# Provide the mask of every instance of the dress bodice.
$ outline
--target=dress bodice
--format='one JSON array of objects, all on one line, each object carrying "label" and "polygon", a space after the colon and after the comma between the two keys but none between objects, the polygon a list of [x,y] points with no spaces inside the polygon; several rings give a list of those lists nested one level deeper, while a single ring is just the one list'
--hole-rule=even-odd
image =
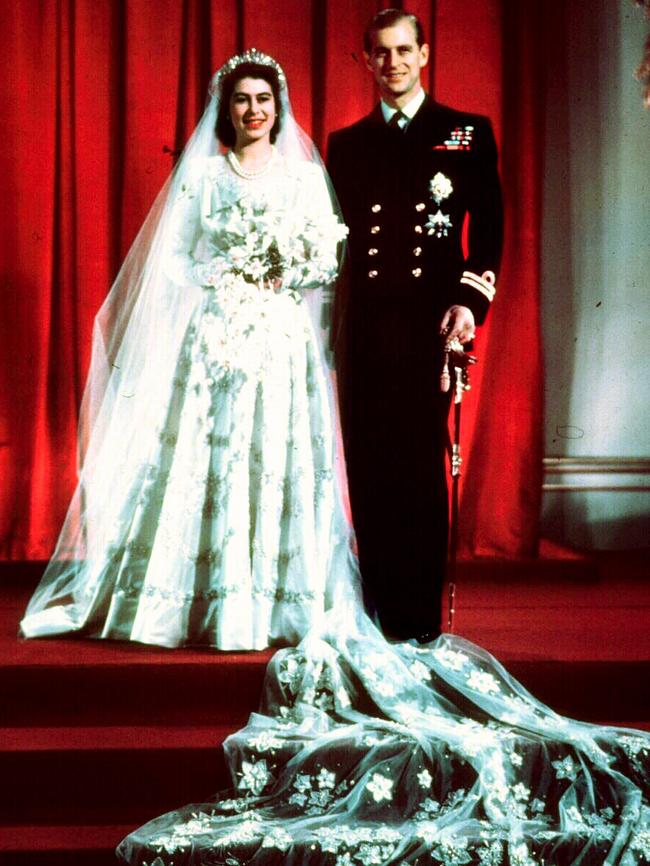
[{"label": "dress bodice", "polygon": [[219,155],[197,160],[190,173],[190,178],[177,196],[171,215],[171,247],[166,263],[167,274],[179,285],[198,285],[215,284],[209,279],[217,259],[222,272],[236,270],[244,255],[266,249],[273,240],[277,241],[285,270],[283,285],[303,289],[332,281],[337,271],[337,246],[343,232],[334,211],[324,174],[318,165],[307,161],[290,160],[275,153],[267,171],[249,179],[236,174],[225,156]]},{"label": "dress bodice", "polygon": [[231,218],[233,210],[244,201],[265,210],[270,214],[288,216],[297,210],[304,210],[318,179],[316,167],[308,163],[290,162],[275,154],[268,170],[252,178],[245,178],[235,173],[226,157],[220,155],[206,159],[204,171],[198,181],[200,200],[200,219],[204,231],[217,239]]}]

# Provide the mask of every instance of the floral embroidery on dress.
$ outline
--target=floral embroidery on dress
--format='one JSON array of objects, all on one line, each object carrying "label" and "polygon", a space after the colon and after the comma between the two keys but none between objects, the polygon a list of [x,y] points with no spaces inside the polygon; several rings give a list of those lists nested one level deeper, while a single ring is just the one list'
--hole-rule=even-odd
[{"label": "floral embroidery on dress", "polygon": [[[619,736],[619,742],[626,754],[637,771],[643,772],[646,766],[650,764],[650,744],[641,737],[626,735]],[[644,758],[645,762],[641,759]]]},{"label": "floral embroidery on dress", "polygon": [[565,816],[570,823],[572,831],[584,835],[592,835],[596,840],[612,841],[616,834],[616,827],[612,822],[615,816],[614,810],[609,807],[604,808],[599,812],[593,812],[583,813],[575,806],[570,806],[565,811]]},{"label": "floral embroidery on dress", "polygon": [[463,864],[470,863],[472,858],[468,851],[468,839],[465,837],[456,837],[449,833],[442,832],[439,837],[438,845],[433,851],[433,855],[439,859],[446,866],[463,866]]},{"label": "floral embroidery on dress", "polygon": [[462,745],[460,747],[463,753],[471,757],[473,757],[484,751],[488,751],[493,750],[498,747],[498,737],[496,733],[486,725],[483,725],[471,719],[467,718],[462,720],[459,724]]},{"label": "floral embroidery on dress", "polygon": [[577,777],[578,770],[571,756],[567,756],[560,760],[553,761],[552,764],[556,771],[556,777],[559,779],[568,779],[574,782]]},{"label": "floral embroidery on dress", "polygon": [[645,859],[646,862],[650,863],[650,829],[636,831],[634,832],[630,841],[629,847],[632,852],[636,852]]},{"label": "floral embroidery on dress", "polygon": [[238,786],[240,790],[248,790],[255,795],[259,795],[273,778],[266,760],[263,759],[255,762],[242,761],[239,784]]},{"label": "floral embroidery on dress", "polygon": [[418,811],[413,816],[415,821],[421,823],[430,821],[440,812],[440,803],[432,798],[431,797],[427,797],[420,803]]},{"label": "floral embroidery on dress", "polygon": [[466,789],[456,789],[448,794],[442,805],[431,797],[426,797],[419,805],[418,809],[414,815],[413,820],[418,823],[418,834],[421,832],[428,832],[426,828],[433,819],[444,815],[453,810],[460,804],[466,801],[468,795]]},{"label": "floral embroidery on dress", "polygon": [[502,866],[504,850],[502,841],[494,840],[477,849],[476,852],[479,858],[480,866]]},{"label": "floral embroidery on dress", "polygon": [[523,842],[511,844],[509,851],[511,866],[541,866],[541,864],[533,859],[530,853],[527,845]]},{"label": "floral embroidery on dress", "polygon": [[158,852],[166,852],[172,854],[177,851],[189,847],[195,837],[211,832],[219,822],[224,818],[200,812],[192,815],[189,820],[177,824],[168,832],[154,836],[151,840],[152,848]]},{"label": "floral embroidery on dress", "polygon": [[261,844],[263,848],[274,848],[284,852],[286,852],[293,842],[293,838],[283,826],[275,826],[263,838]]},{"label": "floral embroidery on dress", "polygon": [[283,743],[276,735],[273,730],[269,729],[260,732],[255,736],[248,740],[248,744],[251,749],[258,752],[263,753],[268,751],[272,752],[282,747]]},{"label": "floral embroidery on dress", "polygon": [[395,782],[379,773],[374,773],[370,781],[366,784],[366,788],[372,795],[375,802],[380,802],[383,800],[393,800],[392,789]]},{"label": "floral embroidery on dress", "polygon": [[462,652],[453,650],[445,646],[441,646],[435,648],[432,652],[433,656],[441,665],[454,671],[461,671],[468,661],[467,656]]},{"label": "floral embroidery on dress", "polygon": [[335,774],[324,767],[315,775],[301,773],[296,776],[292,784],[293,793],[288,799],[289,803],[300,807],[301,811],[308,815],[323,814],[331,805],[336,796],[343,794],[348,787],[348,783],[344,782],[341,786],[337,787]]},{"label": "floral embroidery on dress", "polygon": [[431,671],[420,661],[416,660],[409,665],[409,669],[415,678],[422,682],[427,682],[431,676]]},{"label": "floral embroidery on dress", "polygon": [[515,751],[508,752],[508,754],[511,764],[515,767],[521,767],[523,763],[523,758],[520,754]]},{"label": "floral embroidery on dress", "polygon": [[323,852],[338,855],[334,866],[380,866],[393,856],[401,840],[401,832],[382,824],[375,827],[351,826],[342,824],[337,826],[319,828],[314,832],[314,836]]},{"label": "floral embroidery on dress", "polygon": [[499,692],[499,685],[497,680],[492,674],[485,672],[476,670],[472,670],[467,677],[467,684],[469,688],[475,689],[484,694],[495,694]]},{"label": "floral embroidery on dress", "polygon": [[295,696],[298,692],[300,685],[302,681],[306,665],[306,661],[305,657],[297,653],[293,653],[283,658],[277,680],[281,683],[286,684],[291,695]]},{"label": "floral embroidery on dress", "polygon": [[220,835],[217,835],[212,841],[211,847],[215,848],[247,843],[265,837],[263,822],[262,818],[256,810],[252,810],[241,815],[240,820],[236,827]]}]

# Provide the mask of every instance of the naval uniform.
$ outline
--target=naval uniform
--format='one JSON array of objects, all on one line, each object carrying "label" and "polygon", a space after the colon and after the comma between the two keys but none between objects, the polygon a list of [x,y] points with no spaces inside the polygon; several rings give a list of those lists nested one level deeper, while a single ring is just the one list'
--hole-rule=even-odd
[{"label": "naval uniform", "polygon": [[[426,97],[404,130],[387,124],[380,104],[368,117],[329,136],[328,167],[349,231],[348,262],[337,301],[336,345],[343,428],[351,501],[366,601],[387,635],[403,639],[438,631],[447,551],[448,503],[445,461],[449,396],[441,393],[442,343],[439,333],[444,312],[453,304],[470,307],[478,324],[484,320],[493,298],[502,242],[502,209],[495,140],[488,119],[442,106]],[[466,219],[468,256],[464,258],[461,238]]]}]

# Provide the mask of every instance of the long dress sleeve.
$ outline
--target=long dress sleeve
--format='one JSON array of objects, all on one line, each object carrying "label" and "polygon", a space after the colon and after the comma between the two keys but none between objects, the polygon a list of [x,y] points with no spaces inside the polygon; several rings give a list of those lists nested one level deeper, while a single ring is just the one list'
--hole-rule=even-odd
[{"label": "long dress sleeve", "polygon": [[198,161],[193,165],[187,181],[179,190],[170,216],[171,224],[170,236],[171,242],[165,262],[165,270],[168,277],[180,287],[203,285],[203,272],[205,265],[197,256],[203,231],[201,217],[206,181],[203,161]]}]

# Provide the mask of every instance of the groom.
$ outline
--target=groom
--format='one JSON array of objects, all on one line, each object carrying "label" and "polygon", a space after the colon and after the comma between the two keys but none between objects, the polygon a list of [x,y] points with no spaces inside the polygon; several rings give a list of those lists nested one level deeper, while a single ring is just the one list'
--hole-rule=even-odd
[{"label": "groom", "polygon": [[[485,318],[494,294],[502,240],[502,210],[495,141],[488,119],[436,104],[421,88],[420,73],[430,58],[420,20],[405,11],[388,8],[376,14],[364,33],[364,57],[382,98],[370,115],[330,136],[327,163],[350,232],[347,274],[337,304],[337,348],[342,416],[351,501],[366,601],[387,636],[428,642],[439,633],[448,536],[448,504],[445,461],[449,396],[440,391],[443,340],[455,337],[467,344]],[[462,235],[467,221],[467,256],[463,251]]]}]

